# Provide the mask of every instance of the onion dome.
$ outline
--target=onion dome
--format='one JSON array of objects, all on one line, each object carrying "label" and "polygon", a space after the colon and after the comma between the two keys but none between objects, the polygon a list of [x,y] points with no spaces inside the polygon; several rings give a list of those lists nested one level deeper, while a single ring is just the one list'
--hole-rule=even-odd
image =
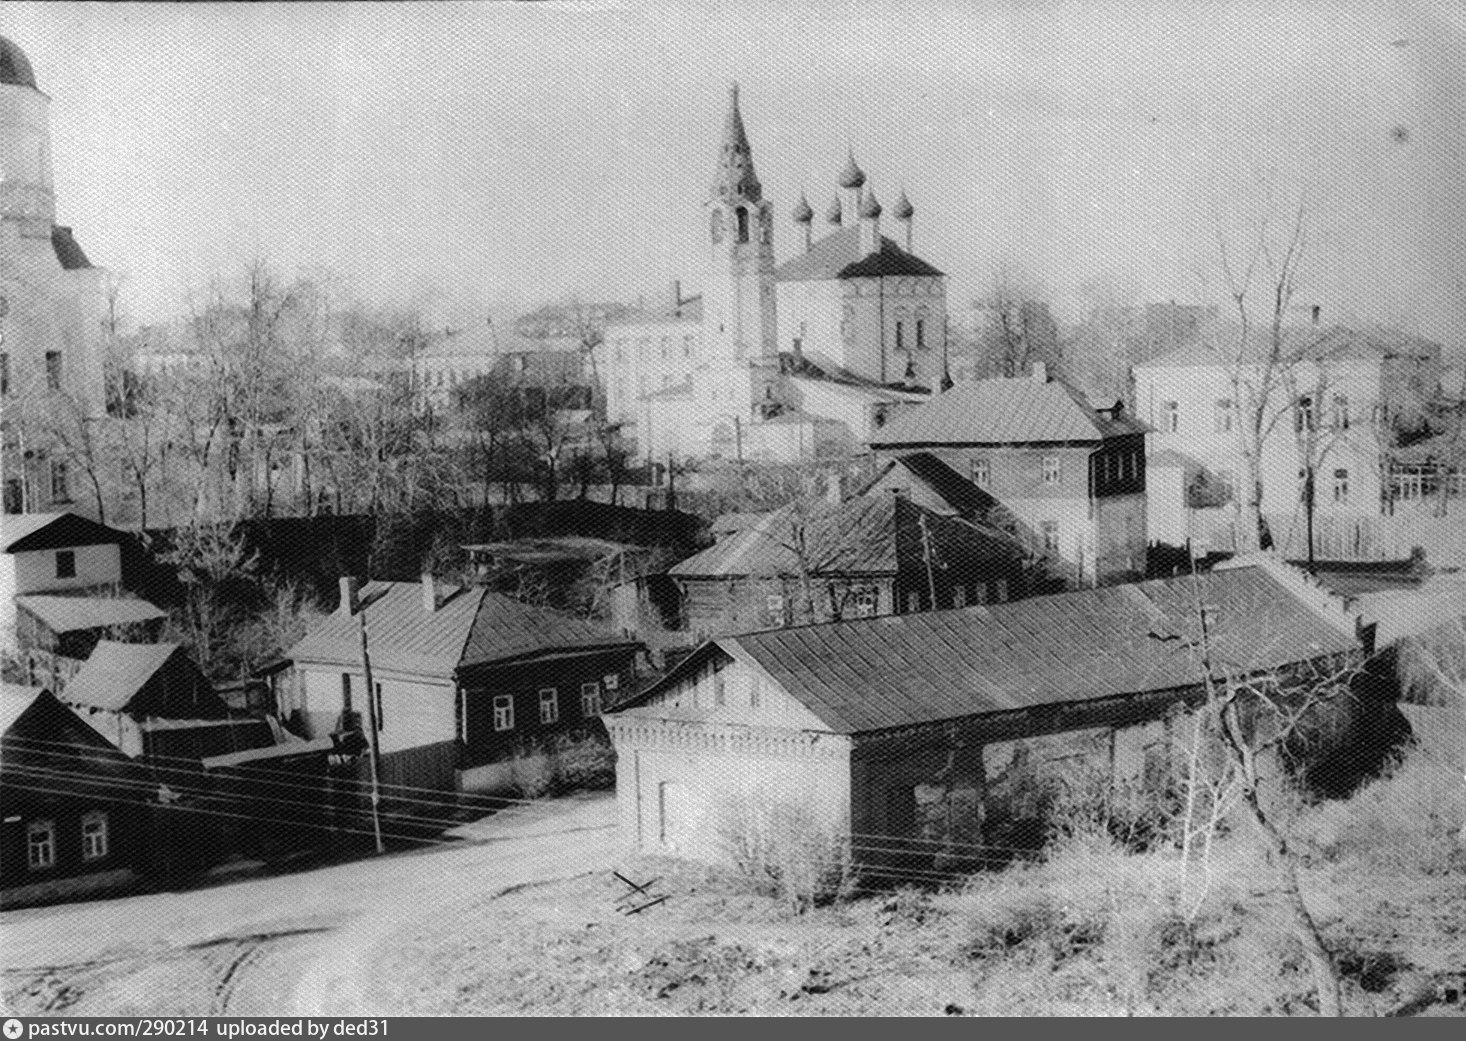
[{"label": "onion dome", "polygon": [[868,190],[863,197],[858,211],[861,218],[879,218],[883,211],[873,192]]},{"label": "onion dome", "polygon": [[810,223],[813,218],[813,212],[804,194],[801,192],[801,197],[792,214],[793,219],[796,223],[805,224]]},{"label": "onion dome", "polygon": [[904,188],[894,206],[893,213],[896,218],[902,220],[910,220],[914,213],[914,209],[906,195]]},{"label": "onion dome", "polygon": [[840,225],[842,222],[842,211],[840,201],[837,195],[832,201],[825,214],[827,221],[833,225]]},{"label": "onion dome", "polygon": [[838,182],[840,187],[850,189],[859,188],[865,184],[866,177],[853,159],[853,149],[848,156],[847,161],[839,176]]},{"label": "onion dome", "polygon": [[12,41],[4,37],[0,37],[0,84],[27,87],[38,89],[31,64],[21,49]]}]

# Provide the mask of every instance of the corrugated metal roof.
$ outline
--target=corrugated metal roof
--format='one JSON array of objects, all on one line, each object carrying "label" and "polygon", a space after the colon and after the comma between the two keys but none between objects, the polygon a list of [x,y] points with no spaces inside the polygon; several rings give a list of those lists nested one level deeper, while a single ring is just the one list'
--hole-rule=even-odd
[{"label": "corrugated metal roof", "polygon": [[802,516],[791,506],[763,516],[755,524],[727,536],[708,549],[673,566],[668,573],[681,578],[730,577],[752,575],[799,575],[801,559],[795,549],[802,528],[805,565],[813,575],[895,575],[901,562],[920,552],[922,519],[925,523],[933,552],[953,566],[1020,556],[1023,550],[1001,534],[938,514],[898,496],[858,496],[838,504],[820,503]]},{"label": "corrugated metal roof", "polygon": [[866,256],[860,255],[860,229],[856,226],[832,232],[811,245],[810,249],[778,266],[775,272],[776,281],[789,282],[884,276],[940,277],[944,273],[927,262],[906,251],[892,239],[882,236],[879,251]]},{"label": "corrugated metal roof", "polygon": [[[373,666],[448,680],[459,667],[577,647],[628,644],[626,640],[594,624],[523,603],[481,587],[448,590],[435,612],[424,609],[420,583],[370,582],[359,593],[368,632],[369,649]],[[358,617],[333,614],[287,652],[291,660],[357,666],[360,661],[360,634]]]},{"label": "corrugated metal roof", "polygon": [[88,597],[32,594],[15,597],[16,604],[36,617],[56,634],[120,625],[135,624],[166,618],[166,612],[145,600],[129,598]]},{"label": "corrugated metal roof", "polygon": [[[1439,357],[1440,345],[1400,330],[1381,329],[1359,330],[1336,325],[1323,329],[1312,326],[1287,326],[1282,331],[1280,358],[1288,364],[1296,360],[1324,361],[1377,360],[1392,356]],[[1136,369],[1205,367],[1232,364],[1261,364],[1272,351],[1270,328],[1253,328],[1243,344],[1239,327],[1219,325],[1206,327],[1176,349],[1136,365]]]},{"label": "corrugated metal roof", "polygon": [[1043,383],[1029,378],[983,380],[959,384],[925,403],[900,414],[871,439],[871,446],[1011,444],[1097,442],[1110,437],[1147,432],[1148,426],[1126,415],[1116,420],[1095,410],[1080,392],[1055,379]]},{"label": "corrugated metal roof", "polygon": [[[859,733],[1023,709],[1196,686],[1202,681],[1193,604],[1198,593],[1189,577],[1039,597],[1005,604],[782,629],[716,639],[645,693],[665,689],[718,649],[757,666],[837,733]],[[1357,649],[1358,643],[1337,625],[1333,626],[1259,566],[1201,575],[1198,595],[1207,608],[1214,668],[1253,672]]]},{"label": "corrugated metal roof", "polygon": [[997,500],[929,452],[915,452],[903,455],[887,464],[874,479],[868,482],[862,494],[879,484],[894,468],[903,468],[959,513],[970,516],[984,516],[998,505]]}]

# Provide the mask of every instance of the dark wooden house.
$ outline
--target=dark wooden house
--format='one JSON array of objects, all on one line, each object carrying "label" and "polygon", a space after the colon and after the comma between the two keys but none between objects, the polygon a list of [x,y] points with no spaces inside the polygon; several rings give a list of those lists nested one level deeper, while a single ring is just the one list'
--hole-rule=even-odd
[{"label": "dark wooden house", "polygon": [[720,539],[711,547],[668,570],[682,592],[684,627],[700,636],[1005,601],[1026,595],[1030,579],[1025,548],[1001,531],[956,516],[940,513],[897,494],[857,496],[843,502],[780,509]]},{"label": "dark wooden house", "polygon": [[156,787],[146,769],[121,752],[47,690],[6,685],[0,688],[0,871],[0,898],[6,907],[45,902],[127,886],[138,877],[149,832],[148,805],[155,801]]}]

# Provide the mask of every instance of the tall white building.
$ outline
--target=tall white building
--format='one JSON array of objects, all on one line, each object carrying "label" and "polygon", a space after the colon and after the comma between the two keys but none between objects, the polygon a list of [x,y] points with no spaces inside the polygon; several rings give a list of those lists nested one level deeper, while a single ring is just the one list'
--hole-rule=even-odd
[{"label": "tall white building", "polygon": [[103,321],[107,306],[104,270],[93,267],[67,227],[56,224],[48,96],[40,91],[28,58],[13,42],[0,36],[0,392],[4,413],[4,505],[7,512],[35,512],[70,505],[81,475],[71,472],[37,424],[18,421],[25,416],[48,415],[51,423],[83,423],[104,413]]}]

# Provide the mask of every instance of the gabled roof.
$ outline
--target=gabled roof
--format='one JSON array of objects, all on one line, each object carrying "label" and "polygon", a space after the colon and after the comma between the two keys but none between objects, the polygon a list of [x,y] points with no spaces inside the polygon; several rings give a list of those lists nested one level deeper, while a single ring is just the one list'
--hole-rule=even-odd
[{"label": "gabled roof", "polygon": [[869,441],[873,447],[960,445],[987,445],[1098,442],[1110,437],[1144,433],[1150,428],[1127,414],[1115,419],[1094,409],[1081,392],[1058,380],[1040,381],[1025,377],[983,380],[958,384],[928,401],[897,416]]},{"label": "gabled roof", "polygon": [[929,452],[913,452],[891,460],[858,494],[867,494],[894,469],[903,468],[961,515],[984,516],[999,504],[995,498]]},{"label": "gabled roof", "polygon": [[48,798],[90,799],[102,804],[148,800],[156,787],[146,769],[133,761],[48,690],[5,686],[0,692],[0,773],[12,798],[30,791]]},{"label": "gabled roof", "polygon": [[14,514],[0,514],[0,551],[10,553],[88,545],[121,544],[126,537],[124,532],[98,523],[72,511]]},{"label": "gabled roof", "polygon": [[921,557],[923,539],[931,548],[935,559],[952,567],[969,566],[974,562],[1018,558],[1023,550],[1000,533],[937,514],[896,495],[858,496],[838,504],[820,503],[801,516],[792,506],[769,513],[749,527],[722,538],[711,547],[669,569],[671,576],[686,578],[797,575],[801,571],[796,534],[802,529],[805,564],[812,575],[892,575]]},{"label": "gabled roof", "polygon": [[819,281],[862,277],[893,276],[937,277],[944,274],[931,264],[906,251],[892,239],[882,236],[879,250],[865,257],[860,253],[860,228],[850,227],[834,231],[812,244],[809,250],[779,265],[775,272],[776,282]]},{"label": "gabled roof", "polygon": [[1211,651],[1216,672],[1252,673],[1359,649],[1350,626],[1313,609],[1260,566],[1201,575],[1195,591],[1191,577],[1085,590],[994,605],[789,628],[713,639],[627,705],[638,705],[665,691],[721,652],[755,667],[811,711],[834,733],[853,734],[1064,704],[1192,688],[1202,682],[1193,605],[1197,592],[1207,609]]},{"label": "gabled roof", "polygon": [[62,699],[68,704],[96,710],[175,718],[212,718],[227,715],[228,708],[213,692],[206,679],[177,643],[139,644],[104,640],[98,643],[91,655],[65,687]]},{"label": "gabled roof", "polygon": [[135,598],[46,595],[33,594],[16,597],[16,604],[37,618],[56,634],[157,621],[167,617],[166,612],[147,601]]},{"label": "gabled roof", "polygon": [[[420,583],[370,582],[358,594],[368,633],[369,653],[374,667],[448,680],[460,667],[580,648],[629,644],[624,638],[594,624],[523,603],[483,587],[449,590],[433,613],[424,608]],[[287,653],[293,661],[359,666],[361,649],[358,617],[333,613]]]},{"label": "gabled roof", "polygon": [[44,688],[18,684],[0,683],[0,734],[6,733],[39,696],[47,692]]}]

